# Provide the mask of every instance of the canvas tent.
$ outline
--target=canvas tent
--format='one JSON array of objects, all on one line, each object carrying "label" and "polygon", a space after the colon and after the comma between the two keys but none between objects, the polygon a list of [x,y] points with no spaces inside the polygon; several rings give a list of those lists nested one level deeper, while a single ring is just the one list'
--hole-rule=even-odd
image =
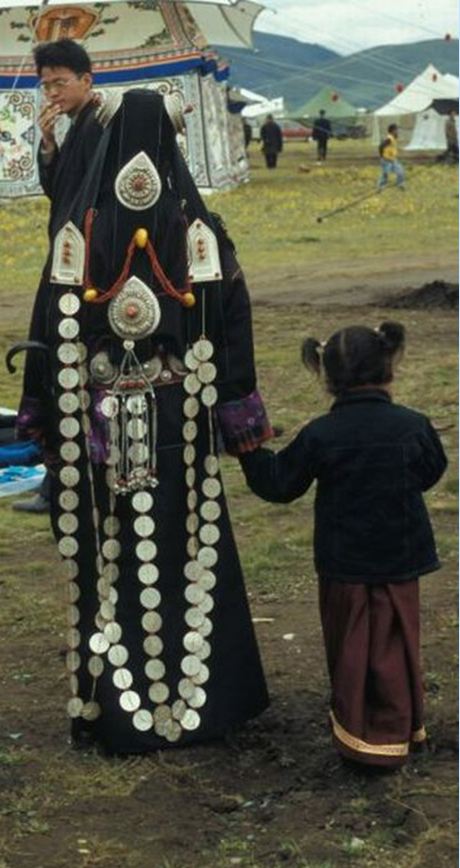
[{"label": "canvas tent", "polygon": [[420,149],[442,149],[446,147],[444,128],[444,121],[432,106],[438,101],[449,100],[458,100],[459,79],[449,74],[444,75],[430,63],[423,72],[417,76],[394,98],[374,112],[374,122],[373,139],[374,143],[379,142],[390,119],[395,119],[406,116],[416,117],[412,137],[406,148],[413,150]]},{"label": "canvas tent", "polygon": [[406,146],[406,150],[445,150],[447,146],[445,131],[446,115],[437,111],[435,108],[430,107],[425,111],[421,112],[417,115],[410,143]]},{"label": "canvas tent", "polygon": [[243,116],[249,120],[257,120],[269,114],[279,118],[284,117],[284,101],[283,97],[279,97],[271,99],[266,98],[266,97],[241,87],[240,91],[242,95],[248,102],[242,112]]},{"label": "canvas tent", "polygon": [[314,96],[298,109],[292,113],[293,117],[313,119],[319,115],[320,110],[324,110],[329,119],[336,119],[351,118],[356,116],[358,112],[356,108],[337,92],[328,87],[324,87]]},{"label": "canvas tent", "polygon": [[417,76],[394,98],[374,112],[374,116],[378,118],[391,117],[409,114],[414,114],[426,110],[435,99],[452,98],[458,98],[458,80],[455,76],[442,74],[430,63],[423,72]]},{"label": "canvas tent", "polygon": [[[248,178],[248,169],[240,117],[228,111],[226,82],[229,70],[212,49],[209,33],[220,43],[246,45],[261,5],[243,0],[233,5],[187,3],[170,0],[117,0],[93,3],[50,0],[48,4],[0,7],[0,197],[28,195],[40,192],[35,157],[39,137],[36,119],[40,100],[32,55],[34,43],[68,36],[83,44],[92,58],[95,86],[124,90],[132,86],[159,89],[162,93],[174,95],[184,104],[191,104],[195,109],[186,116],[187,134],[182,143],[190,170],[199,188],[221,189],[231,187]],[[205,6],[209,20],[208,32],[201,30],[195,16],[205,22],[200,5]]]}]

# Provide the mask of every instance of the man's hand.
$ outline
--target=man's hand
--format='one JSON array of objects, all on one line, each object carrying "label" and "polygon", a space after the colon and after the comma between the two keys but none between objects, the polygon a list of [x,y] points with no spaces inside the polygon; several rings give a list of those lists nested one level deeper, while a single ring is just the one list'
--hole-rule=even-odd
[{"label": "man's hand", "polygon": [[56,149],[56,142],[54,132],[54,127],[56,119],[61,113],[61,110],[59,106],[55,104],[45,104],[41,110],[38,117],[38,124],[41,130],[42,142],[42,147],[44,151],[51,154]]}]

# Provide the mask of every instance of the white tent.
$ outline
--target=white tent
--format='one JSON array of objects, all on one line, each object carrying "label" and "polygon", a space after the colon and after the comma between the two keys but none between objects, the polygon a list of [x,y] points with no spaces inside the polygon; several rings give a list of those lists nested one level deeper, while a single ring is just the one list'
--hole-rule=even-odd
[{"label": "white tent", "polygon": [[[0,197],[40,193],[35,156],[39,137],[36,121],[39,99],[32,50],[36,43],[66,36],[81,41],[92,57],[95,86],[122,91],[132,86],[157,89],[195,107],[186,117],[187,134],[182,143],[191,173],[200,188],[226,189],[248,179],[248,164],[244,146],[241,117],[228,111],[226,80],[230,71],[211,48],[214,39],[221,44],[247,46],[255,19],[263,7],[248,0],[240,0],[235,4],[176,2],[172,0],[122,0],[92,3],[87,0],[53,0],[6,6],[5,0],[0,1]],[[202,23],[204,31],[195,18],[195,13]]]},{"label": "white tent", "polygon": [[280,118],[284,116],[284,97],[269,99],[252,91],[240,87],[240,91],[243,97],[248,100],[248,103],[242,111],[242,115],[250,120],[260,118],[269,114]]},{"label": "white tent", "polygon": [[443,75],[430,63],[424,71],[410,82],[397,96],[374,112],[374,116],[381,117],[396,116],[417,113],[428,108],[435,99],[443,99],[458,98],[458,79],[454,76]]},{"label": "white tent", "polygon": [[416,120],[411,139],[405,150],[445,150],[447,146],[445,131],[446,115],[440,114],[432,108],[428,109],[418,114]]},{"label": "white tent", "polygon": [[435,99],[458,99],[459,79],[449,74],[444,75],[430,63],[424,71],[413,79],[398,95],[374,112],[374,121],[373,140],[376,144],[382,136],[379,120],[409,115],[416,115],[427,111]]}]

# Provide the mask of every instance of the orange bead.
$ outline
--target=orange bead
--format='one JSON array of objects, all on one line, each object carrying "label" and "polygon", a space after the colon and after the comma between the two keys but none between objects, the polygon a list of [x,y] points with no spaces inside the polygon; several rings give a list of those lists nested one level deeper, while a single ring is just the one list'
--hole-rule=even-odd
[{"label": "orange bead", "polygon": [[196,299],[195,295],[191,292],[186,292],[182,297],[182,301],[185,307],[192,307],[196,304]]},{"label": "orange bead", "polygon": [[91,302],[95,300],[98,296],[98,291],[94,288],[87,288],[83,294],[83,298],[85,302]]},{"label": "orange bead", "polygon": [[136,246],[143,249],[146,245],[148,240],[148,231],[144,228],[140,228],[136,230],[134,238]]}]

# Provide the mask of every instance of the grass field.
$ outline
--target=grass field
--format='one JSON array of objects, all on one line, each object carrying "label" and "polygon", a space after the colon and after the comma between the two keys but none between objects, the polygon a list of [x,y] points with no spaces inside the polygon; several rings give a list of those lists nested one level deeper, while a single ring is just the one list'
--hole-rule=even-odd
[{"label": "grass field", "polygon": [[[304,421],[324,411],[330,402],[321,385],[300,365],[299,344],[307,333],[322,338],[351,321],[375,326],[384,318],[399,318],[407,327],[408,347],[395,384],[395,399],[429,414],[440,433],[451,462],[447,473],[428,497],[444,569],[424,584],[422,599],[428,723],[432,736],[432,751],[398,775],[374,781],[347,774],[339,767],[326,730],[327,685],[316,606],[316,582],[311,560],[311,494],[286,508],[262,504],[245,489],[237,463],[223,459],[226,489],[254,616],[268,619],[257,627],[272,698],[272,710],[232,744],[123,760],[106,760],[93,753],[76,754],[67,746],[66,677],[59,653],[65,634],[64,599],[60,566],[46,518],[13,513],[9,498],[0,499],[1,656],[0,705],[4,722],[0,738],[0,868],[278,868],[340,868],[351,865],[366,868],[451,868],[456,862],[456,659],[457,491],[457,322],[453,312],[437,310],[380,310],[365,304],[361,307],[306,305],[257,303],[253,315],[259,382],[273,423],[285,429],[277,444],[284,444]],[[267,171],[253,145],[251,183],[235,191],[210,197],[207,203],[222,214],[236,242],[243,267],[250,274],[291,265],[309,270],[320,258],[348,264],[382,255],[420,259],[420,276],[430,250],[450,257],[457,241],[456,170],[417,160],[408,165],[408,192],[389,191],[324,224],[316,224],[316,216],[372,189],[378,171],[373,149],[367,142],[333,143],[327,167],[316,167],[309,146],[288,145],[275,173]],[[46,202],[38,200],[3,204],[0,249],[0,353],[26,333],[32,299],[46,252]],[[3,374],[0,386],[0,405],[15,407],[20,397],[20,377]],[[312,171],[298,172],[300,162]]]}]

